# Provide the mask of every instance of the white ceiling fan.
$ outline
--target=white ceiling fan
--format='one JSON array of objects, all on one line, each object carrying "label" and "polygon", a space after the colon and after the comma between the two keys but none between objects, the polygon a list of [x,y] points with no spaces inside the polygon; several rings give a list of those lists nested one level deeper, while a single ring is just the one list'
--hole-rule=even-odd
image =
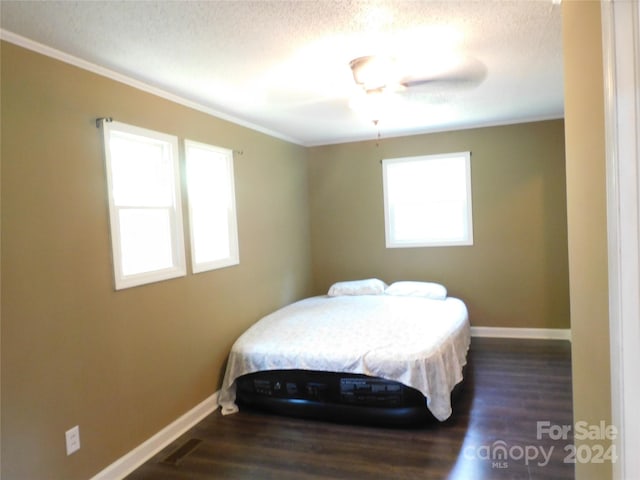
[{"label": "white ceiling fan", "polygon": [[393,112],[397,113],[411,101],[429,102],[429,97],[442,96],[478,86],[486,76],[486,67],[482,62],[470,56],[458,54],[452,56],[450,52],[446,55],[412,56],[371,55],[356,57],[348,63],[355,83],[360,89],[350,100],[349,104],[352,109],[365,115],[376,123]]},{"label": "white ceiling fan", "polygon": [[372,55],[354,58],[349,64],[355,83],[367,93],[383,90],[403,91],[408,88],[436,84],[443,86],[448,86],[464,84],[469,88],[482,82],[486,74],[486,69],[480,61],[469,56],[458,55],[454,57],[450,57],[445,61],[440,58],[434,60],[435,67],[429,64],[431,59],[423,59],[419,62],[385,55]]}]

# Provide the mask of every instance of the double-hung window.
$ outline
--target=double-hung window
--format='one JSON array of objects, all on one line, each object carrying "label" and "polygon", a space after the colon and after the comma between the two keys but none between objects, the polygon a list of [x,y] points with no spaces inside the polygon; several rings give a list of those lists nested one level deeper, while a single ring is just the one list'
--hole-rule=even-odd
[{"label": "double-hung window", "polygon": [[195,273],[238,264],[239,256],[235,202],[233,162],[233,151],[185,139],[185,150],[191,243],[192,268]]},{"label": "double-hung window", "polygon": [[469,245],[473,244],[472,206],[471,185],[470,152],[460,152],[447,154],[398,158],[383,160],[383,174],[386,248]]},{"label": "double-hung window", "polygon": [[102,121],[103,126],[115,283],[116,289],[120,289],[186,275],[183,234],[177,137],[117,122]]}]

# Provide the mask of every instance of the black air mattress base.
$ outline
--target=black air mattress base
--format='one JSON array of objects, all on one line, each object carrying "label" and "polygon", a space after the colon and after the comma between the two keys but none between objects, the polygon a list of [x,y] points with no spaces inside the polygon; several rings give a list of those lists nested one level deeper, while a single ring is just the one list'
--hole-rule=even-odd
[{"label": "black air mattress base", "polygon": [[359,374],[297,370],[263,371],[245,375],[237,379],[236,400],[239,405],[283,415],[340,422],[403,427],[422,424],[434,420],[426,405],[425,397],[417,390],[394,381]]}]

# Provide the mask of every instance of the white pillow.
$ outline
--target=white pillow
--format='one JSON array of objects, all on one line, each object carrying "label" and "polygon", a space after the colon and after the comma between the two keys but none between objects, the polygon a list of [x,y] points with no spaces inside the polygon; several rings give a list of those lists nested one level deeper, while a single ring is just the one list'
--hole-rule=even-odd
[{"label": "white pillow", "polygon": [[370,279],[338,282],[333,284],[328,291],[328,296],[359,295],[379,295],[384,294],[387,287],[387,284],[380,280],[375,278]]},{"label": "white pillow", "polygon": [[447,291],[445,287],[439,283],[412,281],[399,281],[393,283],[385,290],[385,294],[401,296],[411,296],[424,297],[437,300],[444,300],[447,296]]}]

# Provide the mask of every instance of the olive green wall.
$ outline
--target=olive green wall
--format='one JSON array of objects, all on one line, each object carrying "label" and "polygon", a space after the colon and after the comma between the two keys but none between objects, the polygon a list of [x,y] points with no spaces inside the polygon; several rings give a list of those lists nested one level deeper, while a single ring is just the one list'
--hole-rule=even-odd
[{"label": "olive green wall", "polygon": [[[2,173],[2,478],[15,480],[52,479],[85,479],[97,473],[218,390],[225,359],[234,339],[261,315],[311,293],[306,149],[212,117],[8,43],[2,43],[1,59]],[[102,116],[199,141],[244,151],[234,159],[241,265],[115,292],[113,286],[106,191],[100,131],[95,126],[95,118]],[[82,449],[67,458],[65,450],[64,431],[79,424]]]},{"label": "olive green wall", "polygon": [[[608,296],[607,224],[606,211],[606,172],[603,73],[601,35],[601,15],[599,2],[565,1],[562,5],[564,58],[568,227],[572,337],[574,420],[596,425],[603,421],[608,425],[611,421],[611,403]],[[576,463],[576,478],[605,480],[612,477],[611,463]],[[594,443],[606,446],[606,441],[597,439]]]},{"label": "olive green wall", "polygon": [[[324,293],[333,281],[374,276],[388,282],[399,280],[429,280],[441,282],[447,286],[451,295],[463,298],[469,307],[471,323],[476,326],[543,328],[569,328],[569,309],[564,147],[563,120],[548,121],[432,134],[311,148],[309,169],[314,286],[317,293]],[[388,158],[463,151],[471,150],[474,245],[465,247],[442,247],[385,249],[381,158]]]}]

